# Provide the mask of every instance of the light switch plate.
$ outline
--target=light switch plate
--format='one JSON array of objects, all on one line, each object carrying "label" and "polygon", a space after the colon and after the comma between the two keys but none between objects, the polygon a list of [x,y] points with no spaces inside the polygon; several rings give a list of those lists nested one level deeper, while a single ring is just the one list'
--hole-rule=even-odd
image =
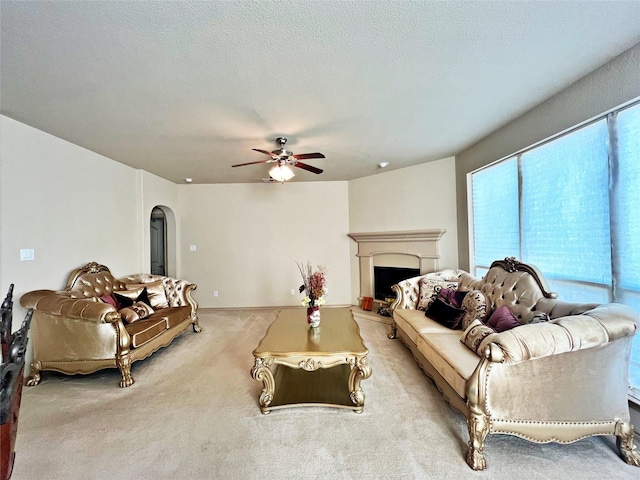
[{"label": "light switch plate", "polygon": [[195,244],[191,244],[190,246],[189,244],[189,250],[193,252],[197,251],[196,250],[196,246]]}]

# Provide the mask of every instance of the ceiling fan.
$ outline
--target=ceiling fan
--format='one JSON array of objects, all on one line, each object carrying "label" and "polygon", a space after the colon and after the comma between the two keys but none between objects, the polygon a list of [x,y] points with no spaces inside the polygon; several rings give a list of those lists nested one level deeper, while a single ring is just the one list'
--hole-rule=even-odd
[{"label": "ceiling fan", "polygon": [[323,170],[313,166],[300,162],[300,159],[326,158],[323,154],[318,152],[314,153],[298,154],[294,155],[291,151],[285,149],[285,145],[288,139],[284,137],[278,137],[276,140],[281,147],[271,152],[260,149],[251,149],[253,150],[262,153],[271,157],[271,159],[232,165],[232,167],[236,167],[264,163],[277,163],[269,171],[270,177],[277,181],[282,182],[289,180],[295,175],[289,166],[297,167],[316,174],[321,174]]}]

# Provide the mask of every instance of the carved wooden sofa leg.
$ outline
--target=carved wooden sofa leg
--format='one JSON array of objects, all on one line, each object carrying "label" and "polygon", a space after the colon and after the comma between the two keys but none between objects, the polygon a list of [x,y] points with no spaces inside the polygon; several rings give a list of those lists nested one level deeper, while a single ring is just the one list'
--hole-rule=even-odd
[{"label": "carved wooden sofa leg", "polygon": [[394,320],[392,319],[391,321],[390,330],[388,334],[388,338],[391,339],[395,339],[397,335],[397,330],[396,325]]},{"label": "carved wooden sofa leg", "polygon": [[484,446],[484,442],[489,431],[489,418],[483,414],[475,413],[471,409],[467,421],[470,440],[469,440],[466,460],[469,466],[474,470],[484,470],[486,467],[486,462],[483,451]]},{"label": "carved wooden sofa leg", "polygon": [[134,380],[131,374],[131,357],[129,353],[125,353],[116,357],[116,362],[122,376],[122,379],[119,384],[120,387],[123,388],[133,385]]},{"label": "carved wooden sofa leg", "polygon": [[41,363],[38,361],[31,363],[30,374],[25,385],[30,386],[35,386],[39,384],[41,379],[40,373],[41,367]]},{"label": "carved wooden sofa leg", "polygon": [[201,326],[199,325],[199,321],[198,317],[195,313],[193,314],[192,315],[192,327],[194,332],[196,333],[200,333],[202,330]]},{"label": "carved wooden sofa leg", "polygon": [[626,463],[635,466],[640,466],[640,455],[635,451],[636,447],[634,443],[634,427],[628,422],[619,421],[616,425],[615,431],[616,439],[616,443],[621,456]]}]

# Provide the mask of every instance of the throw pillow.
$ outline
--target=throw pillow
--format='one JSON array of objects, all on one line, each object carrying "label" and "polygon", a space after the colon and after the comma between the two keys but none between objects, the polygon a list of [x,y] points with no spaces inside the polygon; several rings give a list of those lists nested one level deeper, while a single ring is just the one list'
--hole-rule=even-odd
[{"label": "throw pillow", "polygon": [[133,309],[129,307],[126,307],[121,309],[120,308],[119,312],[122,318],[125,322],[130,324],[140,320],[140,318],[137,313]]},{"label": "throw pillow", "polygon": [[117,304],[116,306],[118,310],[129,307],[137,302],[143,302],[150,306],[151,304],[146,288],[142,287],[134,290],[128,290],[114,291],[113,296],[115,299]]},{"label": "throw pillow", "polygon": [[155,309],[159,309],[166,308],[169,306],[164,287],[162,280],[157,281],[143,284],[127,284],[126,286],[127,290],[135,290],[139,288],[146,288],[150,301],[149,305]]},{"label": "throw pillow", "polygon": [[465,313],[462,319],[462,329],[466,330],[473,321],[477,319],[482,322],[486,319],[488,311],[488,302],[484,293],[479,290],[470,290],[465,296],[462,302],[461,308],[465,311]]},{"label": "throw pillow", "polygon": [[118,305],[116,299],[110,294],[105,294],[100,297],[100,300],[103,302],[113,306],[117,309],[118,309]]},{"label": "throw pillow", "polygon": [[464,314],[464,310],[450,305],[438,297],[429,307],[424,314],[439,323],[451,329],[459,329],[462,317]]},{"label": "throw pillow", "polygon": [[466,291],[461,291],[457,289],[445,287],[440,290],[438,294],[438,298],[442,299],[443,301],[452,306],[457,308],[461,308],[462,302],[465,297],[467,293]]},{"label": "throw pillow", "polygon": [[484,352],[480,350],[481,345],[485,339],[486,339],[491,335],[497,333],[492,328],[484,324],[479,320],[476,319],[465,329],[461,337],[461,341],[471,350],[480,356],[484,356]]},{"label": "throw pillow", "polygon": [[509,309],[507,305],[503,305],[495,310],[485,324],[493,328],[497,332],[503,332],[522,325],[514,316]]},{"label": "throw pillow", "polygon": [[419,295],[417,307],[418,310],[427,310],[433,301],[437,298],[438,294],[442,288],[457,288],[458,284],[457,282],[448,282],[426,278],[422,278],[418,283],[419,289]]},{"label": "throw pillow", "polygon": [[123,318],[127,323],[133,323],[139,320],[145,319],[155,312],[150,306],[140,300],[139,302],[136,302],[129,307],[124,308],[119,311]]}]

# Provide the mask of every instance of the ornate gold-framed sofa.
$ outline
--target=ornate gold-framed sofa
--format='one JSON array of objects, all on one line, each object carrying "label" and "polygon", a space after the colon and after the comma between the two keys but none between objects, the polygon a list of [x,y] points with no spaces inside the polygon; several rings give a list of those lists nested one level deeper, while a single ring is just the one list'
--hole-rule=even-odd
[{"label": "ornate gold-framed sofa", "polygon": [[40,382],[42,370],[52,370],[67,374],[88,374],[101,369],[117,367],[121,373],[120,387],[127,387],[135,383],[131,373],[131,363],[147,357],[162,347],[167,346],[190,326],[197,333],[201,331],[198,321],[197,310],[198,306],[191,294],[197,286],[184,280],[149,274],[138,274],[119,279],[115,278],[106,266],[93,262],[71,272],[64,291],[38,290],[24,294],[20,300],[22,307],[34,309],[30,336],[33,347],[33,359],[27,385],[34,386]]},{"label": "ornate gold-framed sofa", "polygon": [[[555,293],[550,292],[545,279],[535,267],[509,258],[493,263],[484,278],[478,279],[463,271],[450,269],[404,280],[393,287],[397,297],[392,305],[393,317],[389,339],[399,336],[410,349],[420,366],[433,381],[454,409],[467,418],[469,437],[466,461],[473,470],[487,468],[483,448],[487,434],[511,434],[536,443],[569,443],[594,435],[615,435],[620,455],[628,464],[640,466],[640,459],[633,442],[634,432],[630,420],[628,400],[628,371],[631,342],[638,328],[638,315],[629,307],[619,304],[578,304],[559,301]],[[460,324],[457,330],[431,318],[442,313],[436,302],[445,292],[464,295],[456,319]],[[514,327],[497,332],[486,324],[495,325],[493,312],[503,311],[508,310]]]}]

